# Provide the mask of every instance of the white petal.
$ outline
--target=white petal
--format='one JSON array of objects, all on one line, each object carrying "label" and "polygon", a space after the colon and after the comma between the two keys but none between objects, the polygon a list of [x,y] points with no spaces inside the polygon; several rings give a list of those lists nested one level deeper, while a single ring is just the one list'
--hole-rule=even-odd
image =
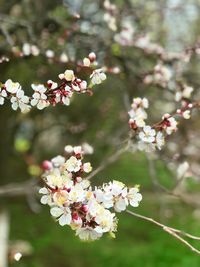
[{"label": "white petal", "polygon": [[71,218],[72,220],[71,215],[72,214],[63,214],[59,219],[59,223],[61,226],[68,225],[71,223]]},{"label": "white petal", "polygon": [[46,195],[45,195],[41,197],[40,202],[45,205],[48,203],[49,199],[50,198]]},{"label": "white petal", "polygon": [[36,106],[38,102],[38,100],[34,98],[34,99],[31,100],[31,104],[32,106]]},{"label": "white petal", "polygon": [[134,199],[130,200],[130,205],[133,207],[138,207],[139,206],[139,202]]},{"label": "white petal", "polygon": [[50,212],[53,217],[58,217],[63,214],[63,210],[61,208],[57,207],[52,207],[54,208],[51,208]]},{"label": "white petal", "polygon": [[12,107],[13,110],[17,110],[18,106],[18,103],[17,102],[13,102]]},{"label": "white petal", "polygon": [[40,188],[39,193],[42,194],[48,194],[48,191],[46,187],[42,187],[44,188]]}]

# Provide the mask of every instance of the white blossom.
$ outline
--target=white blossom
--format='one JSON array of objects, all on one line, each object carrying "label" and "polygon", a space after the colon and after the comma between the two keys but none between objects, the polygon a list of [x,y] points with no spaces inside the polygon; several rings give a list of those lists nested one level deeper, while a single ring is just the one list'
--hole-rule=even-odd
[{"label": "white blossom", "polygon": [[61,226],[68,225],[71,223],[72,218],[71,213],[69,208],[63,207],[54,207],[52,208],[51,208],[50,212],[53,217],[58,218],[58,221]]},{"label": "white blossom", "polygon": [[96,231],[91,227],[87,227],[85,228],[81,228],[77,229],[76,234],[77,235],[78,235],[81,240],[88,241],[99,239],[102,235],[102,233],[99,233]]},{"label": "white blossom", "polygon": [[130,188],[127,195],[127,198],[131,206],[136,207],[138,207],[140,202],[141,202],[142,199],[142,195],[139,193],[139,189],[135,187],[136,188]]},{"label": "white blossom", "polygon": [[142,130],[139,134],[139,138],[144,142],[147,143],[153,143],[155,140],[156,131],[149,126],[144,126],[143,131]]},{"label": "white blossom", "polygon": [[82,164],[80,159],[79,161],[76,157],[72,156],[67,160],[65,165],[67,170],[70,172],[77,172],[81,169],[80,168]]},{"label": "white blossom", "polygon": [[61,79],[65,79],[67,81],[74,81],[75,77],[73,70],[67,70],[63,73],[59,74],[59,78]]},{"label": "white blossom", "polygon": [[101,84],[105,79],[106,81],[106,75],[103,71],[102,69],[97,69],[95,70],[94,70],[92,74],[90,76],[92,84]]},{"label": "white blossom", "polygon": [[92,167],[90,163],[88,162],[89,163],[85,163],[84,162],[83,167],[84,172],[88,173],[92,171]]},{"label": "white blossom", "polygon": [[47,89],[44,85],[40,84],[38,85],[32,84],[32,88],[35,92],[32,96],[31,105],[33,106],[37,106],[38,109],[41,110],[48,106],[49,104],[48,100],[47,99],[47,95],[44,93],[48,90]]},{"label": "white blossom", "polygon": [[[51,167],[46,168],[43,177],[46,186],[40,189],[39,193],[42,194],[41,203],[49,205],[51,215],[56,218],[56,219],[61,226],[68,225],[71,229],[76,231],[76,235],[82,240],[89,241],[98,239],[105,233],[110,233],[113,235],[117,228],[117,223],[116,212],[120,212],[125,210],[129,204],[134,207],[138,206],[142,198],[142,197],[138,189],[133,188],[129,189],[122,183],[118,181],[114,181],[97,188],[97,187],[93,190],[88,179],[82,178],[82,174],[91,171],[91,164],[88,162],[84,163],[82,162],[84,151],[81,146],[77,146],[73,147],[69,145],[65,147],[66,154],[68,152],[68,157],[59,156],[55,157],[50,161]],[[110,211],[111,207],[115,212]],[[70,156],[71,153],[75,156]]]},{"label": "white blossom", "polygon": [[14,110],[18,110],[16,109],[20,108],[22,112],[26,112],[30,110],[30,106],[28,105],[29,101],[29,97],[24,95],[24,91],[20,89],[19,88],[17,92],[16,92],[15,96],[12,96],[10,100],[12,104],[12,109]]},{"label": "white blossom", "polygon": [[18,90],[22,88],[21,87],[19,83],[18,82],[14,82],[10,79],[5,82],[5,87],[7,91],[8,92],[12,94],[18,93],[17,92]]}]

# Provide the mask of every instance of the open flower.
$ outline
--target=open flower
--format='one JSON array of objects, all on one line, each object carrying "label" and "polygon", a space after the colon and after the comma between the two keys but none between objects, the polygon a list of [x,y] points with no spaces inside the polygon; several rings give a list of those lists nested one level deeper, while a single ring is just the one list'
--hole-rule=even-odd
[{"label": "open flower", "polygon": [[102,69],[98,69],[94,70],[92,74],[90,76],[92,84],[99,84],[103,82],[105,79],[106,81],[106,75],[103,71]]},{"label": "open flower", "polygon": [[53,217],[58,218],[58,221],[61,226],[68,225],[71,223],[72,218],[70,209],[65,207],[55,207],[51,208],[50,212]]},{"label": "open flower", "polygon": [[72,156],[67,160],[65,165],[67,170],[70,172],[77,172],[81,169],[80,168],[82,164],[80,159],[79,161],[76,157]]},{"label": "open flower", "polygon": [[71,82],[69,81],[74,81],[75,77],[73,70],[67,70],[63,73],[59,74],[59,78],[62,79],[66,79],[64,80]]},{"label": "open flower", "polygon": [[5,87],[7,91],[8,92],[12,94],[18,93],[17,92],[21,87],[19,83],[17,81],[16,83],[14,82],[10,79],[5,82]]},{"label": "open flower", "polygon": [[153,143],[155,140],[156,131],[149,126],[144,126],[143,131],[142,130],[139,134],[139,138],[144,142],[147,143]]},{"label": "open flower", "polygon": [[87,226],[88,227],[82,228],[77,229],[76,234],[77,235],[78,235],[81,240],[88,241],[99,239],[102,235],[102,233],[98,233],[96,230],[91,227]]},{"label": "open flower", "polygon": [[16,95],[11,97],[10,102],[11,100],[12,105],[12,109],[14,110],[18,110],[16,109],[20,108],[22,112],[26,112],[29,111],[30,107],[28,104],[29,102],[29,97],[24,95],[24,91],[20,89],[16,92]]},{"label": "open flower", "polygon": [[136,188],[130,188],[127,195],[127,198],[131,206],[136,207],[138,207],[141,200],[142,200],[142,196],[139,192],[139,189],[135,187]]},{"label": "open flower", "polygon": [[33,106],[37,106],[37,108],[41,110],[48,106],[49,104],[49,103],[47,99],[47,95],[44,93],[48,90],[47,89],[44,85],[40,84],[38,85],[32,84],[32,88],[35,92],[32,96],[33,99],[31,101],[31,105]]},{"label": "open flower", "polygon": [[89,163],[85,163],[84,162],[83,167],[84,172],[88,173],[92,171],[92,167],[90,163],[88,162]]}]

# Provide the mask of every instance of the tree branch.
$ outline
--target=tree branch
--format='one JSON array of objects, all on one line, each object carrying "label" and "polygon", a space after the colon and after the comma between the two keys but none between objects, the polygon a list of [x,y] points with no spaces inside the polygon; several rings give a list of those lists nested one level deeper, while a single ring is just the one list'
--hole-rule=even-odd
[{"label": "tree branch", "polygon": [[87,177],[85,178],[89,180],[92,178],[100,172],[104,170],[106,167],[114,162],[119,159],[120,156],[128,150],[128,146],[126,146],[120,149],[121,150],[116,151],[116,153],[111,156],[101,163],[102,164]]},{"label": "tree branch", "polygon": [[168,233],[177,239],[188,247],[194,252],[200,255],[200,250],[197,249],[188,242],[188,241],[181,237],[181,235],[189,238],[195,240],[200,240],[200,237],[192,235],[188,233],[175,228],[170,227],[163,224],[153,219],[154,218],[147,217],[131,211],[129,210],[126,211],[126,212],[131,215],[141,219],[144,220],[151,222],[151,223],[156,225],[166,232]]}]

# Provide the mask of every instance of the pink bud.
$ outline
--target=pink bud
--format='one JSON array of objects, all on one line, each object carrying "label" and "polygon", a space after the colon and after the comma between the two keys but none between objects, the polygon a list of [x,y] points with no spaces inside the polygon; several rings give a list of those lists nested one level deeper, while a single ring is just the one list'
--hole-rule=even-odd
[{"label": "pink bud", "polygon": [[163,119],[167,119],[171,117],[170,114],[167,113],[163,115]]},{"label": "pink bud", "polygon": [[74,220],[78,220],[79,218],[79,217],[78,213],[74,212],[76,213],[73,213],[72,218]]},{"label": "pink bud", "polygon": [[84,204],[83,204],[81,208],[81,209],[83,212],[87,212],[88,210],[88,206]]},{"label": "pink bud", "polygon": [[92,63],[93,62],[96,60],[96,54],[93,52],[91,52],[88,56],[88,57]]},{"label": "pink bud", "polygon": [[193,106],[193,104],[191,103],[187,105],[189,106],[187,107],[192,108]]},{"label": "pink bud", "polygon": [[53,166],[51,162],[47,160],[46,160],[42,162],[42,167],[44,170],[48,170],[52,169]]}]

